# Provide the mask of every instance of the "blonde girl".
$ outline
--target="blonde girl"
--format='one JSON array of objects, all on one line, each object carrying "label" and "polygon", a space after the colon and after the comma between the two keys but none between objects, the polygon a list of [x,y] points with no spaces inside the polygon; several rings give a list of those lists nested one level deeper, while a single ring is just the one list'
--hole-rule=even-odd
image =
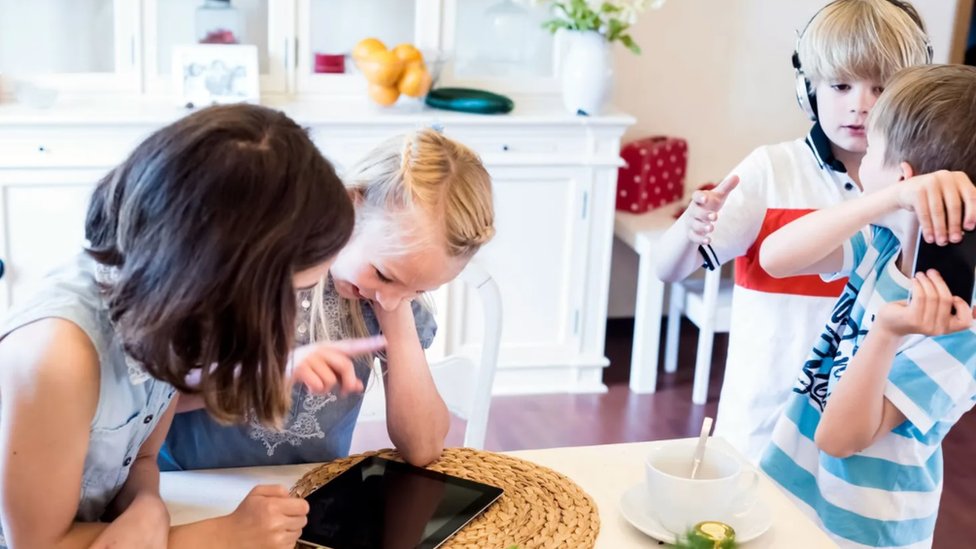
[{"label": "blonde girl", "polygon": [[[281,429],[266,428],[255,422],[237,426],[221,426],[200,409],[177,415],[160,462],[164,469],[186,469],[327,461],[347,454],[374,356],[379,356],[387,403],[387,424],[390,437],[406,461],[423,466],[439,457],[449,425],[449,414],[434,385],[424,353],[437,331],[434,319],[419,297],[456,278],[474,254],[495,234],[490,176],[472,150],[431,129],[387,140],[350,171],[345,179],[356,209],[354,236],[338,255],[327,276],[312,291],[300,292],[298,299],[300,314],[295,340],[306,345],[295,351],[296,369],[292,408]],[[385,338],[385,351],[354,360],[349,356],[376,347],[370,340],[347,342],[340,339],[380,335]]]}]

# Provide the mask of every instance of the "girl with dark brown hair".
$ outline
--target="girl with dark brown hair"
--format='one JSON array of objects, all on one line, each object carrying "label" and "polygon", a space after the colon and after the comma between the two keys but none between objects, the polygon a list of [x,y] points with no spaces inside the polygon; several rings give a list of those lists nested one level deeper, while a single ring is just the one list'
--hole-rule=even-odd
[{"label": "girl with dark brown hair", "polygon": [[306,504],[278,487],[256,487],[230,516],[173,528],[158,493],[156,455],[172,419],[175,390],[200,395],[209,413],[226,423],[252,417],[266,425],[278,425],[290,406],[291,381],[286,373],[297,311],[296,290],[315,285],[353,232],[353,206],[340,180],[303,130],[283,114],[255,105],[205,108],[155,132],[95,187],[86,222],[87,250],[48,277],[34,298],[19,305],[0,328],[0,547],[223,547],[292,547],[305,522]]},{"label": "girl with dark brown hair", "polygon": [[[435,385],[424,352],[434,338],[437,323],[423,301],[425,294],[453,280],[495,233],[491,177],[474,151],[434,130],[427,129],[391,138],[369,153],[345,175],[346,185],[355,200],[356,228],[348,244],[337,255],[328,276],[311,291],[300,292],[296,340],[304,344],[295,351],[296,370],[291,409],[280,429],[270,429],[253,420],[239,425],[221,425],[203,410],[192,410],[191,399],[183,399],[160,456],[160,467],[171,470],[320,462],[347,456],[366,388],[382,374],[389,437],[405,462],[424,466],[440,457],[451,421],[448,410]],[[346,339],[381,334],[385,339],[385,352],[375,353],[380,368],[374,368],[373,355],[351,361],[335,352],[338,344],[346,350],[354,343]]]}]

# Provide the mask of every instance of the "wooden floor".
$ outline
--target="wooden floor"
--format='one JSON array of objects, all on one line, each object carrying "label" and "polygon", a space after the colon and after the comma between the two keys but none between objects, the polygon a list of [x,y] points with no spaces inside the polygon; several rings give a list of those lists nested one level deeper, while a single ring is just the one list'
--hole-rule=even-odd
[{"label": "wooden floor", "polygon": [[[708,404],[698,406],[691,403],[692,374],[697,334],[693,325],[683,326],[677,374],[659,374],[658,391],[652,395],[635,395],[627,387],[632,330],[632,320],[612,320],[608,323],[606,351],[611,363],[603,375],[610,391],[605,394],[499,397],[493,398],[486,443],[486,449],[498,451],[653,440],[697,435],[703,417],[715,414],[722,378],[727,338],[723,334],[716,337]],[[935,547],[950,549],[976,548],[976,459],[976,414],[966,414],[944,441],[945,464],[943,497],[935,538]],[[381,428],[371,426],[356,430],[353,442],[353,452],[390,445]],[[448,445],[460,445],[463,423],[452,424]]]}]

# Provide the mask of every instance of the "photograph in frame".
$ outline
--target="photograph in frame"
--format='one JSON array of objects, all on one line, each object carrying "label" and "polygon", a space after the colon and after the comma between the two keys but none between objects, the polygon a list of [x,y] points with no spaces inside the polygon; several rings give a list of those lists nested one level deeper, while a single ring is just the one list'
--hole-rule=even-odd
[{"label": "photograph in frame", "polygon": [[187,45],[173,47],[172,62],[173,80],[178,103],[185,106],[194,107],[242,102],[258,103],[260,95],[257,45]]}]

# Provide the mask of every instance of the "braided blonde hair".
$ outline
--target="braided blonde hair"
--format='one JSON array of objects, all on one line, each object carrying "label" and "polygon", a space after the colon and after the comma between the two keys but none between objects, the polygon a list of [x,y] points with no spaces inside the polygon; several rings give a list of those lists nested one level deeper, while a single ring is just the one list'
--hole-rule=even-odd
[{"label": "braided blonde hair", "polygon": [[[444,246],[448,256],[468,260],[495,235],[491,180],[479,157],[467,147],[430,128],[387,140],[365,156],[344,178],[356,205],[356,226],[353,239],[372,223],[394,224],[398,230],[386,233],[399,235],[378,247],[378,253],[388,255],[402,253],[426,246]],[[368,335],[362,311],[362,301],[340,298],[340,324],[343,337],[363,337]],[[315,288],[312,313],[313,320],[312,341],[340,337],[339,334],[328,334],[322,304],[326,284],[323,280]],[[439,230],[427,231],[424,223],[417,224],[417,213]],[[425,239],[433,231],[436,242]],[[426,299],[421,302],[430,309],[429,303]]]}]

